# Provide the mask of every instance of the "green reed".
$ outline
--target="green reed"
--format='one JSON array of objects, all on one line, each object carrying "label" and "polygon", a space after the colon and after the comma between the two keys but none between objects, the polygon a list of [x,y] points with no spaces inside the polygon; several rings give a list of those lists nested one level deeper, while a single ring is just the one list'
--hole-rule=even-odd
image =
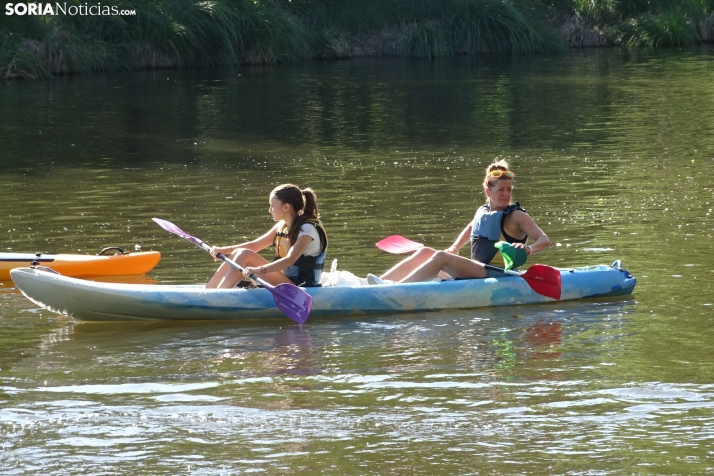
[{"label": "green reed", "polygon": [[428,22],[422,24],[412,23],[404,26],[401,30],[397,39],[396,48],[397,53],[404,56],[426,58],[433,58],[447,56],[453,54],[453,47],[449,40],[447,33],[441,24],[436,22]]},{"label": "green reed", "polygon": [[554,52],[564,48],[563,40],[545,23],[544,19],[528,14],[527,8],[520,8],[514,3],[492,0],[484,0],[477,2],[465,0],[457,0],[453,3],[453,10],[449,12],[449,28],[451,32],[454,46],[459,52],[468,54],[487,53],[507,53],[524,54]]},{"label": "green reed", "polygon": [[655,47],[680,46],[704,41],[709,42],[714,38],[714,0],[630,0],[626,2],[615,0],[561,0],[557,6],[562,12],[570,8],[584,18],[591,25],[601,27],[607,31],[609,44],[636,47],[640,46]]},{"label": "green reed", "polygon": [[[111,5],[136,11],[136,16],[10,16],[0,13],[0,78],[37,78],[60,74],[152,68],[187,68],[299,61],[315,58],[340,58],[375,55],[398,55],[414,57],[435,58],[459,54],[536,54],[563,50],[566,41],[572,45],[669,46],[711,40],[714,36],[714,0],[475,0],[115,0]],[[86,0],[67,0],[68,5],[86,5]],[[580,39],[576,42],[566,38],[575,34]]]},{"label": "green reed", "polygon": [[500,0],[356,0],[334,8],[335,2],[327,0],[293,0],[293,10],[306,20],[356,34],[381,30],[394,30],[394,51],[399,55],[428,58],[447,56],[459,53],[470,54],[488,53],[505,54],[525,54],[557,51],[563,49],[563,41],[548,24],[544,15],[534,14],[529,9],[530,3]]},{"label": "green reed", "polygon": [[699,39],[696,25],[681,12],[675,11],[665,13],[655,14],[647,13],[626,22],[622,27],[621,39],[622,43],[628,46],[646,46],[650,47],[671,46],[680,46],[693,43]]},{"label": "green reed", "polygon": [[272,4],[249,1],[222,1],[169,0],[148,2],[122,2],[121,8],[137,10],[136,16],[91,16],[18,17],[1,15],[0,28],[0,77],[39,77],[54,74],[166,67],[234,66],[243,63],[266,63],[282,61],[302,60],[312,57],[315,32],[294,16]]}]

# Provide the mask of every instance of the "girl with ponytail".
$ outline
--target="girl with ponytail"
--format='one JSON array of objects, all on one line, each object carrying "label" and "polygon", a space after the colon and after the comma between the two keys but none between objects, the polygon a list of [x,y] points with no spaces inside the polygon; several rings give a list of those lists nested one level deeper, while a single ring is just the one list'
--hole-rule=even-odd
[{"label": "girl with ponytail", "polygon": [[[310,188],[302,189],[292,184],[285,184],[277,187],[271,192],[269,199],[269,212],[277,223],[268,232],[252,241],[231,246],[219,247],[212,247],[210,252],[215,258],[218,253],[228,256],[245,270],[241,273],[225,263],[221,265],[205,287],[210,288],[232,288],[243,279],[255,274],[273,285],[288,283],[309,287],[318,286],[326,255],[327,236],[319,217],[316,193]],[[275,246],[275,259],[270,263],[257,253],[271,244]]]}]

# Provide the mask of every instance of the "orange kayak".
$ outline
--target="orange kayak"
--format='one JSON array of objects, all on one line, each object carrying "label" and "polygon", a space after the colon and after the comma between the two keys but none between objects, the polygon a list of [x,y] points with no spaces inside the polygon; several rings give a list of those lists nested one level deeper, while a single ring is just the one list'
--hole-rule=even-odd
[{"label": "orange kayak", "polygon": [[78,277],[113,276],[144,274],[153,269],[157,264],[161,256],[158,251],[149,251],[145,252],[121,253],[113,255],[106,255],[42,254],[38,257],[31,253],[0,253],[0,281],[10,280],[10,269],[29,266],[36,260],[38,266],[48,267],[65,276]]}]

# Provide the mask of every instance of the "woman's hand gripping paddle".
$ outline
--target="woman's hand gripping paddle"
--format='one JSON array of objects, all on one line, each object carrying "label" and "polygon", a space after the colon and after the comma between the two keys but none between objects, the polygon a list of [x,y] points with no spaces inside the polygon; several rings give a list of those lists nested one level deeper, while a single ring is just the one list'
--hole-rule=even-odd
[{"label": "woman's hand gripping paddle", "polygon": [[[303,324],[308,318],[312,305],[312,297],[302,289],[292,284],[284,283],[274,287],[254,274],[249,277],[259,283],[266,289],[272,293],[276,306],[285,314],[290,318],[299,324]],[[172,223],[162,219],[156,218],[151,219],[165,230],[189,241],[206,251],[210,251],[211,247],[199,239],[190,235],[182,230]],[[243,268],[232,260],[218,252],[217,257],[234,268],[242,272]]]},{"label": "woman's hand gripping paddle", "polygon": [[[561,275],[559,270],[551,266],[540,264],[531,265],[527,271],[523,273],[512,270],[508,270],[488,264],[482,264],[485,268],[511,275],[521,277],[526,280],[531,289],[537,293],[551,298],[556,300],[560,299],[562,290]],[[400,254],[415,251],[424,246],[422,243],[415,242],[399,235],[393,235],[378,242],[376,246],[380,249],[386,252]]]}]

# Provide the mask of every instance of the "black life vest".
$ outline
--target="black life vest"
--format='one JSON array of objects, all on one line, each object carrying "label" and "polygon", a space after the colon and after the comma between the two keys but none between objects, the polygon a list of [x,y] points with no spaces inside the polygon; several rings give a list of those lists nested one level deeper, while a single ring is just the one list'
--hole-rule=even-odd
[{"label": "black life vest", "polygon": [[[324,265],[328,243],[326,233],[324,227],[319,219],[309,219],[304,223],[314,226],[318,232],[320,239],[320,245],[322,252],[316,256],[309,256],[301,255],[293,265],[283,270],[283,273],[294,283],[299,286],[308,287],[318,287]],[[284,222],[282,226],[278,231],[274,240],[275,250],[275,260],[279,259],[286,256],[291,246],[288,237],[288,227]]]},{"label": "black life vest", "polygon": [[[523,240],[516,239],[507,234],[504,229],[504,224],[506,216],[510,213],[516,210],[525,211],[517,201],[515,204],[510,205],[503,210],[492,212],[487,204],[478,208],[476,212],[472,223],[471,244],[471,259],[483,263],[490,263],[494,260],[499,250],[493,245],[500,241],[506,241],[510,243],[525,243],[527,239],[527,235]],[[502,261],[492,264],[502,265]]]}]

